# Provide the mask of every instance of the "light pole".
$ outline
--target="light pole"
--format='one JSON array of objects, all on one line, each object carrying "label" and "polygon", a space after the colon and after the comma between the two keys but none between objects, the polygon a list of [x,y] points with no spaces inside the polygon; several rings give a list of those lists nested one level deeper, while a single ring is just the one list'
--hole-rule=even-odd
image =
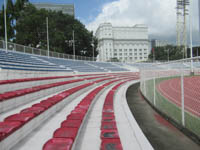
[{"label": "light pole", "polygon": [[94,60],[94,40],[91,45],[93,49],[93,62]]},{"label": "light pole", "polygon": [[73,51],[74,61],[75,59],[75,46],[74,33],[74,29],[73,32]]},{"label": "light pole", "polygon": [[46,17],[47,30],[47,45],[48,57],[49,59],[49,38],[48,25],[48,17]]},{"label": "light pole", "polygon": [[168,63],[169,61],[169,48],[168,50]]},{"label": "light pole", "polygon": [[192,61],[193,55],[193,50],[192,37],[192,28],[193,30],[192,25],[193,25],[192,22],[192,14],[193,16],[192,11],[192,3],[193,5],[192,0],[190,0],[190,11],[189,16],[190,24],[189,22],[190,26],[190,49],[191,63],[191,73],[192,75],[194,71],[193,68],[193,59]]},{"label": "light pole", "polygon": [[4,0],[4,18],[5,32],[5,36],[6,50],[7,53],[7,22],[6,15],[7,17],[6,12],[6,6],[7,8],[6,4],[6,0]]}]

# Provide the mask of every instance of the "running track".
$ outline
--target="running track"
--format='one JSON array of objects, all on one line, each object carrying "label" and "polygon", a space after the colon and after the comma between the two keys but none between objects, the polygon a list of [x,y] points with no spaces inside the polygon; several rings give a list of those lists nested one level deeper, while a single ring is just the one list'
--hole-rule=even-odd
[{"label": "running track", "polygon": [[[185,77],[184,80],[184,91],[185,109],[195,115],[199,117],[200,117],[200,77],[196,77]],[[166,80],[157,85],[157,90],[166,98],[173,103],[180,107],[181,107],[181,86],[180,82],[181,82],[180,78],[173,78],[175,79]]]}]

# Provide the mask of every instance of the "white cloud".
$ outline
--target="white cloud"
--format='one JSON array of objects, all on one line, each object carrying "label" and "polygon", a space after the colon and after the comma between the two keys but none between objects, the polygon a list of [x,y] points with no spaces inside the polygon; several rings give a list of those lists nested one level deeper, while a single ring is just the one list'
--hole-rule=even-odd
[{"label": "white cloud", "polygon": [[[155,37],[160,37],[163,39],[169,39],[169,37],[175,39],[176,33],[176,0],[118,0],[113,2],[105,4],[102,8],[102,10],[100,14],[91,22],[86,25],[89,30],[91,30],[95,31],[100,23],[106,22],[110,22],[115,26],[132,26],[136,24],[146,24],[149,28],[149,34],[154,36]],[[194,7],[193,5],[194,13],[194,19],[193,23],[196,30],[198,29],[197,22],[198,18],[197,7],[197,2],[194,0]]]}]

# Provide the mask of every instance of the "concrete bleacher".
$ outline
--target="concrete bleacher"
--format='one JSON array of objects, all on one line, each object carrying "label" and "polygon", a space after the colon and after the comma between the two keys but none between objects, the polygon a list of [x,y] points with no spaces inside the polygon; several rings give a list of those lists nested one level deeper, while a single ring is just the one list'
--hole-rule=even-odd
[{"label": "concrete bleacher", "polygon": [[[140,133],[136,136],[132,136],[133,144],[124,144],[127,140],[122,133],[128,132],[133,134],[139,131],[134,131],[134,127],[130,128],[130,123],[125,123],[118,119],[120,109],[117,108],[122,105],[116,106],[116,98],[126,101],[124,96],[116,96],[122,87],[139,81],[139,72],[131,72],[124,68],[112,63],[93,62],[52,58],[38,56],[30,54],[0,50],[1,55],[0,60],[0,76],[0,150],[35,150],[39,149],[50,150],[54,150],[67,149],[90,150],[100,149],[104,150],[115,149],[127,149],[127,145],[132,149],[136,146],[136,150],[153,149],[140,130]],[[125,126],[131,130],[128,131],[122,127]],[[144,146],[138,147],[144,141]],[[127,117],[119,117],[124,119]]]},{"label": "concrete bleacher", "polygon": [[55,71],[64,72],[111,72],[109,71],[115,72],[130,71],[120,66],[113,65],[110,63],[96,62],[84,61],[65,59],[56,58],[52,57],[40,56],[31,54],[27,54],[19,52],[11,51],[7,51],[0,49],[0,67],[3,69],[7,69],[33,71],[51,71],[57,72]]}]

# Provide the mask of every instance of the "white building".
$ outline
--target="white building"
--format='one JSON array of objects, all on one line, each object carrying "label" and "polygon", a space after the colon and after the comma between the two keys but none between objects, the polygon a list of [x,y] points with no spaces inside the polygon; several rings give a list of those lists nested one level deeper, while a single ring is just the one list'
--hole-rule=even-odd
[{"label": "white building", "polygon": [[159,47],[163,47],[169,45],[169,43],[167,41],[154,39],[152,41],[151,39],[151,44],[152,48]]},{"label": "white building", "polygon": [[143,61],[148,59],[149,51],[148,29],[149,28],[145,25],[136,25],[132,27],[113,27],[111,23],[102,23],[98,28],[96,32],[96,36],[98,40],[98,44],[99,58],[100,61],[108,61],[114,58],[116,58],[121,61],[124,62],[132,62]]},{"label": "white building", "polygon": [[75,16],[75,13],[74,4],[59,4],[43,3],[33,3],[34,6],[38,9],[44,9],[54,11],[62,11],[63,14],[67,14],[70,15]]}]

